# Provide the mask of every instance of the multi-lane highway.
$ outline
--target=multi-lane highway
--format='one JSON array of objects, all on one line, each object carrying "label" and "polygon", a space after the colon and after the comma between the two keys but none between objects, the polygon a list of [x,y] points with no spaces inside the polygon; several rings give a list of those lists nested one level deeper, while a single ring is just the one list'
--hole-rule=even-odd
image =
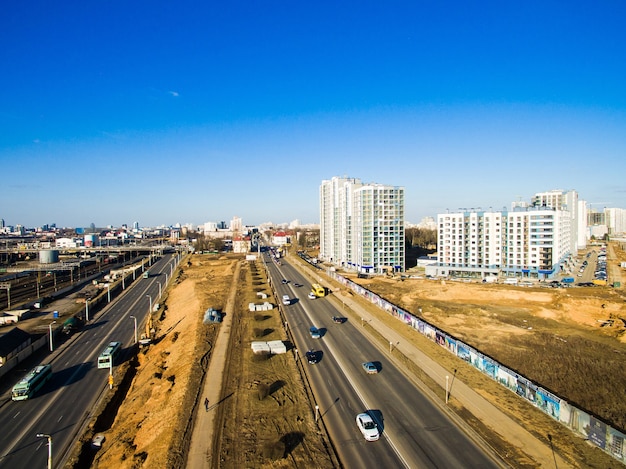
[{"label": "multi-lane highway", "polygon": [[[327,298],[307,299],[311,283],[284,259],[279,266],[268,260],[268,269],[279,298],[286,294],[295,299],[290,305],[284,307],[286,318],[301,360],[307,371],[319,408],[319,418],[323,419],[344,467],[387,467],[442,468],[454,467],[489,468],[503,467],[502,463],[496,462],[480,445],[461,430],[402,373],[376,345],[370,343],[360,330],[361,325],[349,320],[340,324],[332,321],[333,316],[342,315]],[[354,423],[356,415],[367,410],[378,423],[383,432],[379,441],[366,442]],[[322,360],[317,364],[310,364],[303,360],[305,351],[312,348],[322,352]],[[362,362],[376,361],[381,372],[370,375],[363,370]],[[308,331],[312,325],[322,330],[322,338],[312,339]],[[290,281],[284,285],[280,280],[284,278]],[[300,288],[293,284],[304,284]]]},{"label": "multi-lane highway", "polygon": [[136,280],[119,298],[89,321],[83,329],[51,356],[53,375],[50,381],[31,399],[13,403],[8,395],[3,395],[0,404],[0,420],[2,424],[2,437],[0,441],[0,468],[22,468],[45,467],[48,456],[47,438],[38,438],[37,433],[51,436],[53,466],[57,468],[66,457],[75,439],[82,429],[86,419],[102,392],[108,392],[108,369],[97,369],[97,357],[109,341],[119,341],[123,343],[122,360],[127,359],[134,346],[135,328],[131,315],[136,317],[140,328],[152,304],[157,302],[159,294],[166,285],[166,275],[170,278],[177,259],[174,255],[165,255],[150,267],[151,278]]}]

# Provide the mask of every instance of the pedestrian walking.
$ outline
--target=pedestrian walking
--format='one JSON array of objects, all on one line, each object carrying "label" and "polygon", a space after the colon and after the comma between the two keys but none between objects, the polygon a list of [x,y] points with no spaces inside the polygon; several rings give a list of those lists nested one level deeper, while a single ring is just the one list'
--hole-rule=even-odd
[{"label": "pedestrian walking", "polygon": [[205,404],[205,411],[208,412],[209,408],[209,402],[208,398],[205,397],[204,406]]}]

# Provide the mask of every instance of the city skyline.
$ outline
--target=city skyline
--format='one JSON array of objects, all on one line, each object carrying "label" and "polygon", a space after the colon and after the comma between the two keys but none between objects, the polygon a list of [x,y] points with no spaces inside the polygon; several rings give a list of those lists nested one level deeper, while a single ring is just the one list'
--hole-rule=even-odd
[{"label": "city skyline", "polygon": [[298,219],[304,224],[319,223],[318,192],[320,181],[337,176],[357,177],[364,181],[405,187],[406,220],[412,223],[463,207],[501,208],[551,189],[574,190],[595,209],[626,208],[626,78],[624,17],[626,5],[617,1],[568,9],[556,2],[508,5],[489,1],[477,9],[460,1],[435,6],[407,2],[294,5],[272,2],[255,5],[203,5],[184,0],[173,6],[168,1],[63,5],[10,3],[0,19],[0,56],[5,72],[0,77],[0,160],[3,188],[0,215],[8,225],[119,226],[139,220],[142,226],[194,224],[240,217],[247,226]]}]

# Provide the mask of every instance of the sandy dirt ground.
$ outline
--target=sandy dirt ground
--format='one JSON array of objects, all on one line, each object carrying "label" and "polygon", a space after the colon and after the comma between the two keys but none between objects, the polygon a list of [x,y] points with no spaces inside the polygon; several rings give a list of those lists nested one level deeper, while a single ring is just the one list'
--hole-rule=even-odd
[{"label": "sandy dirt ground", "polygon": [[105,432],[106,443],[95,459],[92,468],[175,467],[182,459],[182,455],[176,453],[183,443],[195,402],[201,371],[210,352],[215,325],[202,325],[203,312],[209,307],[222,308],[231,282],[235,261],[226,259],[209,262],[194,269],[191,265],[183,266],[183,270],[172,288],[168,290],[165,309],[158,322],[158,339],[146,352],[138,354],[139,364],[136,376],[111,428]]}]

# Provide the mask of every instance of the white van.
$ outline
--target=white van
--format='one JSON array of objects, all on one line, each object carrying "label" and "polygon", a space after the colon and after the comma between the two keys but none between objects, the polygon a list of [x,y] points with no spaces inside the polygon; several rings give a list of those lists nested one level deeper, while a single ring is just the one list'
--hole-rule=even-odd
[{"label": "white van", "polygon": [[282,299],[282,303],[285,305],[290,305],[291,301],[288,295],[283,295]]}]

